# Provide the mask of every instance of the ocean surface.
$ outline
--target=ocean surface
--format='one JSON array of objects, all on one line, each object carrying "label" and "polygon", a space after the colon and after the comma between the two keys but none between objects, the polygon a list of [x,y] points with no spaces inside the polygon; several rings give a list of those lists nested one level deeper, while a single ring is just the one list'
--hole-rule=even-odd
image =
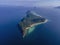
[{"label": "ocean surface", "polygon": [[[56,8],[46,8],[48,7],[42,8],[43,7],[39,8],[25,7],[0,7],[0,45],[60,45],[60,9]],[[26,16],[26,11],[28,10],[32,10],[39,14],[43,17],[48,19],[48,22],[47,23],[36,26],[35,30],[29,35],[23,39],[22,37],[21,30],[18,26],[18,24],[23,17]]]}]

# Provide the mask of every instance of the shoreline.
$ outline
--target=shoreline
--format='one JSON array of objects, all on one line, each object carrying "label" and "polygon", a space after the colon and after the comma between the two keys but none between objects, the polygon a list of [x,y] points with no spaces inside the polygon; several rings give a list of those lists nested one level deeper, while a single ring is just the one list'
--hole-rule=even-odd
[{"label": "shoreline", "polygon": [[33,24],[29,27],[26,28],[26,30],[32,27],[37,25],[46,23],[48,20],[47,18],[45,21],[46,22],[37,23]]}]

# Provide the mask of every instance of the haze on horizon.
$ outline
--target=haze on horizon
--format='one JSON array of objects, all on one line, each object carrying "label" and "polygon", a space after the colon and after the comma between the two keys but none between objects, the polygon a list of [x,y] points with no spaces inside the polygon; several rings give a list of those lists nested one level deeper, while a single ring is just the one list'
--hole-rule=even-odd
[{"label": "haze on horizon", "polygon": [[27,7],[31,6],[32,7],[37,6],[35,7],[46,6],[60,6],[60,0],[0,0],[0,5],[4,5],[13,6],[23,6]]}]

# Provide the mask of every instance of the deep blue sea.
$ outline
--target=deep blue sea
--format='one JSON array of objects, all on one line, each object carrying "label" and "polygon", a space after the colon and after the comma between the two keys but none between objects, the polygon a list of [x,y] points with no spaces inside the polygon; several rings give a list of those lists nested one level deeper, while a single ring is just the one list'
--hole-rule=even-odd
[{"label": "deep blue sea", "polygon": [[[60,9],[56,8],[48,8],[46,7],[44,8],[40,7],[42,8],[38,8],[24,7],[0,7],[0,45],[60,45]],[[18,24],[22,18],[26,15],[26,11],[28,10],[32,10],[39,14],[43,17],[47,18],[48,20],[48,22],[44,24],[38,25],[34,31],[35,32],[33,32],[28,36],[26,38],[22,39],[22,35],[20,30],[22,29],[18,28]]]}]

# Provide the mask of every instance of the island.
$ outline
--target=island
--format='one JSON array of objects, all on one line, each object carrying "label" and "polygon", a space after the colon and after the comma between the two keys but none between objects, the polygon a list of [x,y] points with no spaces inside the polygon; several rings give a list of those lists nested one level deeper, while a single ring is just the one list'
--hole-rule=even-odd
[{"label": "island", "polygon": [[35,12],[30,10],[29,9],[26,13],[26,16],[21,19],[18,25],[19,25],[20,29],[21,27],[22,29],[23,38],[28,35],[32,32],[33,32],[37,25],[43,24],[47,22],[48,20],[44,18]]},{"label": "island", "polygon": [[54,7],[60,9],[60,6],[56,6],[58,7]]}]

